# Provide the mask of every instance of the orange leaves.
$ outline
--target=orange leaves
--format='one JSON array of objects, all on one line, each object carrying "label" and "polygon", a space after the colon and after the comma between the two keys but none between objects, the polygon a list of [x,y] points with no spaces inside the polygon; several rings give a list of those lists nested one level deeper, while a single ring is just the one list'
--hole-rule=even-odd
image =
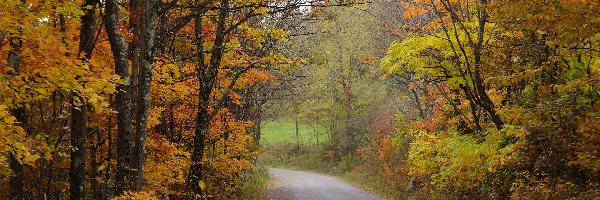
[{"label": "orange leaves", "polygon": [[426,9],[421,6],[413,5],[411,5],[412,3],[403,2],[402,4],[408,9],[402,13],[402,15],[404,19],[412,19],[416,17],[424,14],[428,12]]}]

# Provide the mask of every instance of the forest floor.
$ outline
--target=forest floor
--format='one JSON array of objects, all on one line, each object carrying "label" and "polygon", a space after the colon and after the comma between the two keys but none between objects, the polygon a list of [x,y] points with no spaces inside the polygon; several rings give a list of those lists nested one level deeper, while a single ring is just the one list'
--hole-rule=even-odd
[{"label": "forest floor", "polygon": [[288,200],[336,200],[340,199],[351,200],[383,200],[383,198],[378,197],[364,190],[355,187],[335,177],[309,172],[289,170],[285,169],[271,168],[269,170],[269,174],[272,178],[273,182],[268,187],[266,193],[269,199]]}]

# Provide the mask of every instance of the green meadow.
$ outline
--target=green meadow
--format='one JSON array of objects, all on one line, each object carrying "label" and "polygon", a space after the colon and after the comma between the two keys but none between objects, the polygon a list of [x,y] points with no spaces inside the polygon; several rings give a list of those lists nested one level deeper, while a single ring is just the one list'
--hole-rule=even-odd
[{"label": "green meadow", "polygon": [[[269,121],[264,123],[261,128],[261,139],[260,143],[264,145],[276,145],[286,143],[296,143],[295,124],[294,119],[276,119],[278,120]],[[328,138],[328,134],[325,127],[318,125],[311,126],[311,125],[300,123],[299,126],[299,139],[301,143],[308,145],[317,145],[317,137],[318,139],[318,145],[323,144]]]}]

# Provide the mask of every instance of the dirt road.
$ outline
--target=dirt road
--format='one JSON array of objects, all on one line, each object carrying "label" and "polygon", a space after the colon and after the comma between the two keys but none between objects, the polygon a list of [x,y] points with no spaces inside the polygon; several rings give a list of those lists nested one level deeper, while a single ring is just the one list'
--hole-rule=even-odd
[{"label": "dirt road", "polygon": [[273,184],[267,189],[267,194],[270,199],[287,200],[384,200],[366,191],[357,188],[334,177],[309,172],[297,171],[283,169],[271,168],[269,171],[270,176],[274,179]]}]

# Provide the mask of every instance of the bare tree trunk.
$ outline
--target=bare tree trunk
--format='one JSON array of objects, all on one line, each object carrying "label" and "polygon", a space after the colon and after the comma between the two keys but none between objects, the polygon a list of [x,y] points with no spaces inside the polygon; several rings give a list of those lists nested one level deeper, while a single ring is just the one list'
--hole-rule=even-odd
[{"label": "bare tree trunk", "polygon": [[259,104],[257,109],[255,126],[254,129],[254,135],[255,143],[257,146],[260,145],[261,132],[262,116],[262,106],[263,105]]},{"label": "bare tree trunk", "polygon": [[227,9],[228,5],[228,0],[220,0],[221,7],[218,14],[216,37],[213,43],[210,60],[208,64],[205,63],[204,58],[203,34],[202,29],[202,18],[199,13],[195,19],[196,50],[198,55],[198,66],[197,71],[198,77],[201,83],[200,87],[198,103],[198,109],[196,119],[196,124],[193,149],[191,159],[192,163],[190,167],[189,175],[186,181],[186,187],[191,190],[194,194],[202,194],[204,189],[200,186],[200,182],[204,174],[203,168],[201,163],[203,158],[205,145],[205,137],[210,129],[210,123],[211,117],[209,111],[210,99],[210,95],[217,78],[217,73],[223,54],[223,47],[225,40],[225,23],[228,13]]},{"label": "bare tree trunk", "polygon": [[297,152],[300,152],[299,135],[299,120],[298,107],[296,104],[294,109],[295,119],[295,131],[297,147]]},{"label": "bare tree trunk", "polygon": [[[130,94],[137,94],[138,87],[139,83],[140,57],[140,53],[141,33],[140,35],[142,13],[141,12],[142,7],[141,0],[130,0],[129,5],[129,29],[133,36],[132,41],[128,45],[128,58],[131,62],[131,71]],[[132,96],[131,101],[131,113],[137,113],[137,99]],[[134,126],[132,131],[138,128]]]},{"label": "bare tree trunk", "polygon": [[131,124],[130,101],[131,97],[129,92],[130,86],[130,80],[128,68],[128,64],[126,44],[125,40],[122,34],[119,30],[119,10],[117,0],[107,0],[106,5],[104,18],[105,26],[115,63],[115,72],[120,76],[124,83],[117,86],[116,102],[115,102],[118,113],[117,116],[117,148],[116,185],[116,195],[121,195],[126,189],[127,191],[130,181],[130,171],[129,166],[131,162]]},{"label": "bare tree trunk", "polygon": [[92,192],[91,192],[93,199],[102,199],[102,196],[100,183],[97,178],[98,177],[102,175],[98,173],[99,165],[101,162],[99,164],[98,158],[98,154],[99,150],[101,151],[100,147],[102,146],[103,142],[101,144],[102,138],[102,137],[100,133],[100,129],[95,128],[91,130],[92,135],[95,136],[95,144],[91,146],[90,151],[90,169],[89,176],[91,181],[91,185]]},{"label": "bare tree trunk", "polygon": [[147,122],[152,74],[152,66],[154,58],[154,51],[155,39],[158,2],[157,0],[151,0],[141,6],[141,12],[140,37],[141,41],[140,46],[140,75],[138,81],[139,86],[138,89],[137,103],[136,124],[135,152],[134,156],[133,167],[136,170],[134,182],[134,189],[137,191],[141,190],[143,183],[143,168],[145,144],[147,131]]},{"label": "bare tree trunk", "polygon": [[489,97],[486,92],[481,75],[480,68],[483,63],[481,60],[481,56],[483,52],[484,35],[485,31],[485,25],[487,22],[487,14],[486,7],[489,1],[485,0],[480,0],[482,8],[479,9],[479,21],[478,40],[474,49],[474,86],[477,93],[482,102],[482,107],[487,111],[491,118],[497,129],[501,129],[504,124],[499,115],[496,113],[494,104]]},{"label": "bare tree trunk", "polygon": [[[74,104],[71,110],[71,144],[74,148],[71,152],[71,158],[69,175],[70,179],[70,200],[85,199],[85,177],[86,155],[86,151],[87,113],[87,104],[85,100],[79,98],[75,93],[73,102]],[[96,0],[86,0],[83,6],[83,9],[85,13],[81,18],[82,24],[80,31],[79,55],[84,54],[83,61],[87,62],[91,57],[94,46],[94,36],[96,20],[96,15],[95,11],[97,2]],[[81,106],[75,106],[78,102]],[[89,6],[92,8],[85,8]]]},{"label": "bare tree trunk", "polygon": [[8,160],[9,162],[9,166],[14,175],[10,179],[10,195],[11,199],[20,200],[20,199],[24,199],[23,181],[24,177],[23,171],[23,167],[18,161],[15,157],[14,154],[10,153],[9,156]]},{"label": "bare tree trunk", "polygon": [[[24,173],[22,164],[17,160],[13,153],[10,153],[8,157],[9,166],[14,175],[10,179],[10,193],[11,199],[17,200],[24,199],[25,196],[23,186],[24,188]],[[8,56],[8,64],[12,69],[12,75],[15,76],[19,75],[20,71],[21,58],[19,54],[21,53],[22,42],[21,38],[11,38],[10,43],[10,49]],[[20,124],[21,127],[25,128],[27,121],[27,116],[23,107],[18,107],[11,110],[11,113],[16,119]],[[22,0],[21,2],[24,6],[25,2],[26,1]]]}]

